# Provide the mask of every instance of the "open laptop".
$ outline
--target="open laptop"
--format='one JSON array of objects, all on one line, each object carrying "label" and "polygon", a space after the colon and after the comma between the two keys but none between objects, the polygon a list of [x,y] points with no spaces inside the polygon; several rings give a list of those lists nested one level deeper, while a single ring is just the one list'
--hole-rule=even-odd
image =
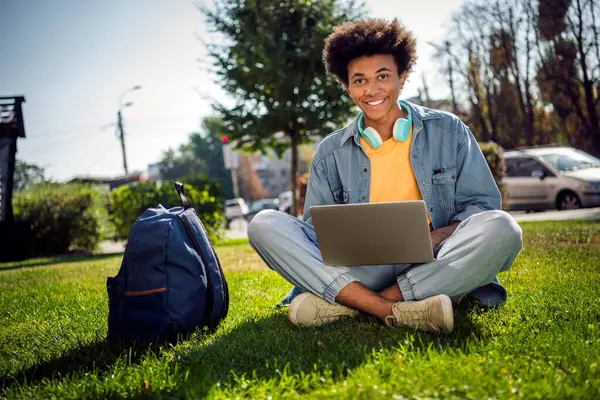
[{"label": "open laptop", "polygon": [[324,264],[330,266],[352,266],[418,263],[431,262],[434,258],[425,205],[425,201],[403,201],[405,202],[371,203],[313,206],[309,208]]}]

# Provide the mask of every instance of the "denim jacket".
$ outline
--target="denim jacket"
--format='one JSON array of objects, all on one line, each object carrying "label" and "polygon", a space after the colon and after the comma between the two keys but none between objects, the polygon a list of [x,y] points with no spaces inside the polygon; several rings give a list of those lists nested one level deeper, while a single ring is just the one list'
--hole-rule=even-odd
[{"label": "denim jacket", "polygon": [[[501,209],[501,196],[484,156],[468,127],[452,114],[418,106],[407,102],[402,103],[411,109],[413,125],[413,138],[410,153],[410,159],[414,173],[434,229],[446,226],[453,222],[461,221],[474,214],[488,210]],[[309,207],[317,205],[356,203],[368,203],[370,190],[370,161],[362,147],[357,127],[358,117],[344,128],[329,135],[321,142],[313,158],[307,187],[304,210],[304,221],[312,224]]]},{"label": "denim jacket", "polygon": [[[412,167],[434,229],[446,226],[453,222],[462,221],[476,213],[501,208],[501,196],[487,163],[476,140],[466,125],[455,116],[449,113],[418,106],[407,102],[402,103],[411,109],[413,128],[413,138],[410,154]],[[358,117],[347,126],[327,136],[320,144],[313,158],[304,205],[304,221],[312,225],[310,207],[316,205],[359,203],[369,203],[370,183],[370,160],[362,148],[357,127]],[[486,305],[498,306],[506,300],[506,292],[496,277],[492,282],[473,291],[468,295]],[[295,286],[278,305],[288,306],[295,296],[303,292]]]}]

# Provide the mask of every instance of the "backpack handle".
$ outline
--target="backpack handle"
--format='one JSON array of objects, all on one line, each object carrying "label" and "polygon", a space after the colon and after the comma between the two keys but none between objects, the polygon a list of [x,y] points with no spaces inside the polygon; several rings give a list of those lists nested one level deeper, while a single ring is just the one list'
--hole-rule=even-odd
[{"label": "backpack handle", "polygon": [[189,201],[186,197],[184,193],[184,186],[183,184],[179,182],[175,182],[175,188],[177,191],[181,199],[184,210],[191,208],[191,205]]}]

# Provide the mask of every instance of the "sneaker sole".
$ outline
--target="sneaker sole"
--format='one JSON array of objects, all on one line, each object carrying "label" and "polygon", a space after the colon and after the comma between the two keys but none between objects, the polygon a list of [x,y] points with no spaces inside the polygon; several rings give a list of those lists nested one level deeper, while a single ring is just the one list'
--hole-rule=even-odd
[{"label": "sneaker sole", "polygon": [[297,317],[297,311],[300,306],[300,305],[305,299],[310,297],[314,295],[311,293],[306,292],[300,294],[294,298],[294,299],[290,305],[288,312],[288,318],[292,324],[296,325],[300,325],[299,324]]},{"label": "sneaker sole", "polygon": [[[288,312],[288,318],[293,325],[306,327],[313,326],[317,326],[329,323],[328,321],[315,321],[309,324],[301,323],[298,320],[298,311],[301,307],[304,301],[312,301],[311,298],[315,296],[310,292],[305,292],[295,297],[290,306]],[[358,311],[346,314],[349,316],[358,315]],[[341,318],[344,315],[340,315]]]},{"label": "sneaker sole", "polygon": [[447,295],[438,295],[441,299],[443,304],[444,320],[444,325],[443,330],[447,333],[452,333],[454,326],[454,319],[453,308],[451,300]]}]

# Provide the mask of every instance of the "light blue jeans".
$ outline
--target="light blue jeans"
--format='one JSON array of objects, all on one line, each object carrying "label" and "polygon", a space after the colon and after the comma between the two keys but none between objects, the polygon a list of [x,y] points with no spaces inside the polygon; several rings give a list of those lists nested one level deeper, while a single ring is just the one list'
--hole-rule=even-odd
[{"label": "light blue jeans", "polygon": [[496,307],[506,302],[507,292],[496,278],[496,274],[509,269],[522,247],[522,230],[515,220],[506,212],[494,210],[475,214],[462,221],[453,234],[434,249],[435,261],[423,264],[407,264],[378,266],[334,267],[324,266],[313,226],[282,212],[267,210],[256,215],[248,227],[248,236],[251,245],[267,265],[295,286],[282,303],[288,305],[294,296],[304,291],[308,291],[332,303],[340,291],[348,284],[355,281],[376,292],[391,286],[397,281],[404,300],[419,300],[439,294],[446,294],[456,303],[467,295],[478,300],[488,307]]}]

